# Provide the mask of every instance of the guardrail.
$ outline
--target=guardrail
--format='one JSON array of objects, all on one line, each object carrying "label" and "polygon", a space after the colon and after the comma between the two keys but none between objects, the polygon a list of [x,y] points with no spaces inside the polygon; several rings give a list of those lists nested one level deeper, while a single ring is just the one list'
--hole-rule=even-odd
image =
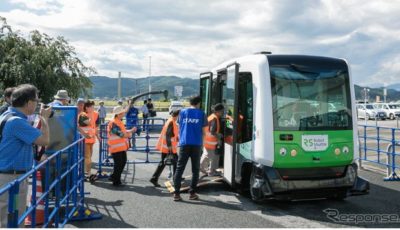
[{"label": "guardrail", "polygon": [[[61,150],[53,154],[43,161],[34,166],[31,170],[0,188],[0,196],[5,195],[8,191],[8,215],[7,228],[14,228],[21,227],[24,223],[30,227],[34,227],[38,224],[40,224],[44,227],[63,227],[68,221],[100,219],[102,215],[87,210],[84,206],[85,199],[84,184],[84,138],[78,140]],[[32,186],[29,207],[20,215],[16,204],[18,199],[20,184],[31,178]],[[62,169],[63,160],[61,155],[67,155],[67,167]],[[51,167],[56,167],[54,180],[51,174]],[[42,182],[37,175],[41,172],[45,174]],[[39,218],[44,219],[43,223],[36,223],[39,215],[44,215]],[[36,191],[42,183],[43,191]]]},{"label": "guardrail", "polygon": [[360,166],[362,166],[363,162],[368,162],[384,168],[386,169],[386,177],[383,179],[386,181],[400,181],[400,179],[397,173],[400,169],[400,128],[394,128],[384,127],[365,125],[359,125],[359,151],[360,155],[359,158]]},{"label": "guardrail", "polygon": [[[129,141],[132,143],[128,151],[142,152],[146,153],[146,159],[143,161],[136,160],[132,161],[127,161],[127,168],[131,164],[135,165],[136,164],[159,163],[159,161],[155,161],[153,162],[149,160],[149,155],[151,152],[156,151],[155,145],[150,144],[150,140],[154,139],[158,139],[160,133],[156,133],[156,135],[151,135],[155,132],[160,131],[165,124],[166,120],[161,118],[148,118],[146,119],[138,119],[138,127],[143,131],[140,133],[138,132],[133,134]],[[99,159],[97,164],[98,168],[97,175],[98,178],[104,178],[109,176],[103,174],[103,170],[102,167],[113,167],[112,157],[108,154],[107,135],[107,128],[108,122],[101,125],[100,128],[100,132]],[[136,143],[140,140],[145,140],[145,145],[139,145]]]}]

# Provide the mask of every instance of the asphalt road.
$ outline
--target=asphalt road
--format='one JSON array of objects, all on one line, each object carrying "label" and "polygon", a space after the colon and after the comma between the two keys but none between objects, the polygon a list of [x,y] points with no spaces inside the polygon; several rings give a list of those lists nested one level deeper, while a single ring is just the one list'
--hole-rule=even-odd
[{"label": "asphalt road", "polygon": [[[85,189],[90,193],[86,198],[87,207],[91,210],[101,213],[104,217],[100,220],[72,222],[65,227],[90,228],[132,228],[136,227],[147,228],[235,228],[255,228],[290,227],[295,228],[322,227],[400,227],[400,182],[383,182],[383,174],[362,169],[359,174],[370,181],[371,185],[370,194],[366,196],[350,197],[343,201],[321,200],[315,200],[288,202],[270,201],[259,204],[252,202],[249,198],[234,191],[222,182],[202,187],[199,192],[200,200],[196,201],[188,201],[188,194],[183,194],[183,202],[174,202],[171,195],[165,187],[155,188],[148,182],[157,164],[151,163],[149,164],[136,164],[134,180],[132,184],[133,170],[133,164],[129,165],[129,169],[124,172],[123,176],[126,186],[119,188],[114,188],[107,179],[97,181],[93,184],[87,183]],[[390,223],[386,221],[370,222],[370,218],[380,219],[383,214],[397,215],[396,223]],[[146,159],[145,153],[129,152],[129,161],[140,161]],[[336,209],[341,215],[341,222],[328,218],[326,211]],[[160,157],[158,153],[149,154],[149,161],[157,161]],[[167,180],[168,169],[165,169],[160,179],[160,184]],[[342,221],[355,216],[359,221]],[[184,174],[190,176],[190,162]],[[111,171],[107,167],[104,171]],[[94,154],[97,155],[97,147]],[[94,155],[93,160],[97,159]]]}]

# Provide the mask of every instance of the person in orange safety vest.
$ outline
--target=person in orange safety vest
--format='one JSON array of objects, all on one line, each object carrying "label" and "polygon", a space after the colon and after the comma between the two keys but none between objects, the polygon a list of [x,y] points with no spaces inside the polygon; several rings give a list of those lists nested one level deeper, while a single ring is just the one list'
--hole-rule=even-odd
[{"label": "person in orange safety vest", "polygon": [[219,158],[220,156],[216,154],[216,149],[222,145],[222,135],[221,130],[220,119],[224,112],[224,108],[223,104],[219,103],[214,106],[214,112],[208,118],[208,127],[207,131],[205,135],[204,143],[204,147],[206,151],[203,152],[200,163],[200,171],[205,174],[209,176],[213,176],[217,175],[216,169],[218,168],[219,162]]},{"label": "person in orange safety vest", "polygon": [[116,106],[113,110],[114,117],[108,124],[107,128],[109,153],[112,155],[114,163],[113,173],[110,175],[109,180],[113,181],[113,186],[121,186],[122,184],[121,179],[121,175],[126,164],[127,160],[127,155],[126,151],[128,150],[129,146],[129,139],[132,135],[132,133],[136,132],[136,127],[126,130],[125,126],[122,121],[122,119],[125,115],[126,111],[122,106]]},{"label": "person in orange safety vest", "polygon": [[172,158],[173,174],[175,174],[177,162],[177,150],[179,130],[178,129],[177,120],[180,110],[174,110],[171,112],[171,116],[164,125],[157,143],[156,147],[161,153],[161,160],[159,164],[150,181],[155,187],[161,187],[158,183],[158,179],[165,167],[166,163],[166,159],[169,154],[172,154]]},{"label": "person in orange safety vest", "polygon": [[97,112],[94,109],[95,102],[88,100],[84,102],[83,112],[79,113],[78,120],[78,125],[84,134],[85,140],[85,173],[88,177],[91,173],[91,167],[92,159],[91,161],[93,150],[93,146],[98,138],[99,116]]}]

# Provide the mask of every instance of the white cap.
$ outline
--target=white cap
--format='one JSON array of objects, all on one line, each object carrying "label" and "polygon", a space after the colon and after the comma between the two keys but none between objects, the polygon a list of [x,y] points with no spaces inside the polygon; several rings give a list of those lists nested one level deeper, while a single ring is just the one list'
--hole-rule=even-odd
[{"label": "white cap", "polygon": [[126,108],[125,110],[122,106],[117,106],[113,108],[113,114],[116,115],[126,112]]}]

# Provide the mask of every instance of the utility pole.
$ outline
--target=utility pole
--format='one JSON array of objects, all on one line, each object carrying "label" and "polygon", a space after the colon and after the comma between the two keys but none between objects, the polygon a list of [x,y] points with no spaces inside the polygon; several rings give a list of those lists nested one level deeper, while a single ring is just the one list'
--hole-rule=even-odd
[{"label": "utility pole", "polygon": [[363,89],[364,93],[364,104],[366,105],[368,101],[369,101],[367,97],[368,97],[368,95],[369,89],[365,88]]},{"label": "utility pole", "polygon": [[149,56],[149,71],[148,86],[148,91],[151,92],[151,85],[150,81],[151,73],[151,56]]},{"label": "utility pole", "polygon": [[138,89],[139,91],[138,86],[138,79],[136,79],[135,82],[135,94],[139,94],[139,92]]},{"label": "utility pole", "polygon": [[[367,103],[367,94],[369,91],[369,89],[365,88],[364,89],[364,106],[366,109]],[[364,118],[365,120],[365,125],[367,125],[367,118],[366,120],[367,115],[367,111],[365,109],[364,113],[365,112]]]},{"label": "utility pole", "polygon": [[387,89],[386,87],[384,88],[383,89],[384,103],[386,103]]},{"label": "utility pole", "polygon": [[121,99],[121,72],[118,72],[118,100]]}]

